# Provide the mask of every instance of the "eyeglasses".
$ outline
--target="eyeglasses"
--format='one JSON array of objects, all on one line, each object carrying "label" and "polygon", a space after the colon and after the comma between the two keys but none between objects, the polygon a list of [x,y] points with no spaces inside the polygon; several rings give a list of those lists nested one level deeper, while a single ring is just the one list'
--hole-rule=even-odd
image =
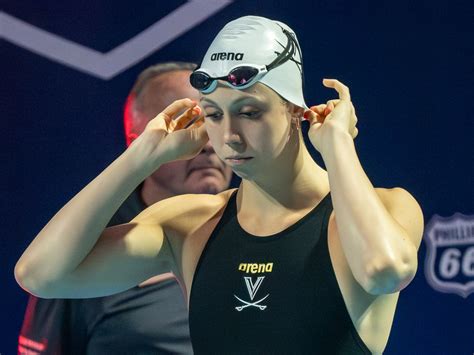
[{"label": "eyeglasses", "polygon": [[193,87],[204,93],[209,93],[215,90],[217,86],[217,80],[222,80],[229,84],[229,86],[239,89],[244,89],[249,87],[262,78],[266,73],[290,60],[292,60],[301,65],[301,63],[292,58],[297,50],[298,51],[301,59],[301,53],[296,40],[290,32],[282,28],[288,40],[287,44],[281,53],[275,52],[278,56],[270,64],[266,65],[240,64],[231,68],[226,76],[216,77],[211,77],[204,69],[198,68],[190,75],[190,82]]}]

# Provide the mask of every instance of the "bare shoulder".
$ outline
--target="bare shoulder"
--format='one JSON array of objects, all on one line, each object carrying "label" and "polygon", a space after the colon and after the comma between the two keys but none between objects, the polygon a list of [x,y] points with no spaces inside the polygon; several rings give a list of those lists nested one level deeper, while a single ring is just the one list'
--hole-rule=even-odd
[{"label": "bare shoulder", "polygon": [[384,204],[392,205],[401,204],[408,204],[412,206],[410,207],[415,207],[419,208],[418,204],[414,197],[406,190],[400,187],[388,188],[384,188],[378,187],[374,189]]},{"label": "bare shoulder", "polygon": [[375,188],[377,194],[387,210],[398,223],[406,230],[410,237],[417,247],[420,245],[423,232],[424,220],[422,210],[420,206],[416,200],[409,192],[404,189],[399,187],[393,188]]},{"label": "bare shoulder", "polygon": [[178,267],[178,271],[176,275],[181,279],[188,293],[189,293],[195,269],[203,249],[212,231],[219,220],[231,196],[235,189],[231,189],[222,192],[216,195],[198,194],[191,194],[181,195],[163,200],[153,205],[148,208],[131,221],[141,225],[151,225],[158,228],[163,231],[169,243]]},{"label": "bare shoulder", "polygon": [[229,189],[215,195],[205,194],[188,194],[172,197],[158,202],[150,206],[133,219],[132,222],[143,224],[147,224],[160,225],[165,228],[170,228],[175,231],[180,231],[182,235],[187,235],[193,232],[195,228],[211,218],[225,207],[231,195],[237,189]]}]

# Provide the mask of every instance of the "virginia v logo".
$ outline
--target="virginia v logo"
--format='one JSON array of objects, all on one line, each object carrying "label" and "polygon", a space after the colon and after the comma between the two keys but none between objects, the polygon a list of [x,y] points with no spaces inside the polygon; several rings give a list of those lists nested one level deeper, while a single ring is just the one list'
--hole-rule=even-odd
[{"label": "virginia v logo", "polygon": [[250,297],[250,301],[248,302],[240,298],[234,294],[234,297],[242,303],[240,306],[236,306],[235,309],[239,312],[246,308],[251,307],[255,307],[261,310],[265,310],[268,306],[259,304],[269,296],[269,294],[254,302],[254,299],[265,277],[266,276],[259,276],[254,283],[251,277],[243,277]]},{"label": "virginia v logo", "polygon": [[264,277],[265,276],[259,277],[258,278],[254,285],[251,277],[244,277],[245,281],[251,300],[253,300],[259,288],[263,281]]}]

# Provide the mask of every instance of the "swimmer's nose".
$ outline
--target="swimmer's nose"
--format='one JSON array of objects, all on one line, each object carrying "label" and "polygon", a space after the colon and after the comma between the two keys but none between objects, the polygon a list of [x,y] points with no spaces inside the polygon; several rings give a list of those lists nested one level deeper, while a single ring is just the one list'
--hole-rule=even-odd
[{"label": "swimmer's nose", "polygon": [[203,148],[201,152],[203,154],[211,154],[215,153],[214,149],[211,144],[210,141],[208,141]]},{"label": "swimmer's nose", "polygon": [[237,134],[233,133],[230,133],[225,136],[225,144],[234,149],[235,149],[242,146],[243,144],[241,137]]}]

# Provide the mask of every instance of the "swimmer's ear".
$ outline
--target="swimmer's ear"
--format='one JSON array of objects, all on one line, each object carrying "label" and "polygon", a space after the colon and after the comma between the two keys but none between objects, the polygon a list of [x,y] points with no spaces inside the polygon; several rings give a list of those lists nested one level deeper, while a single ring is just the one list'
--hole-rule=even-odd
[{"label": "swimmer's ear", "polygon": [[304,108],[302,108],[290,102],[286,101],[286,105],[287,111],[292,118],[299,122],[303,116],[305,111]]}]

